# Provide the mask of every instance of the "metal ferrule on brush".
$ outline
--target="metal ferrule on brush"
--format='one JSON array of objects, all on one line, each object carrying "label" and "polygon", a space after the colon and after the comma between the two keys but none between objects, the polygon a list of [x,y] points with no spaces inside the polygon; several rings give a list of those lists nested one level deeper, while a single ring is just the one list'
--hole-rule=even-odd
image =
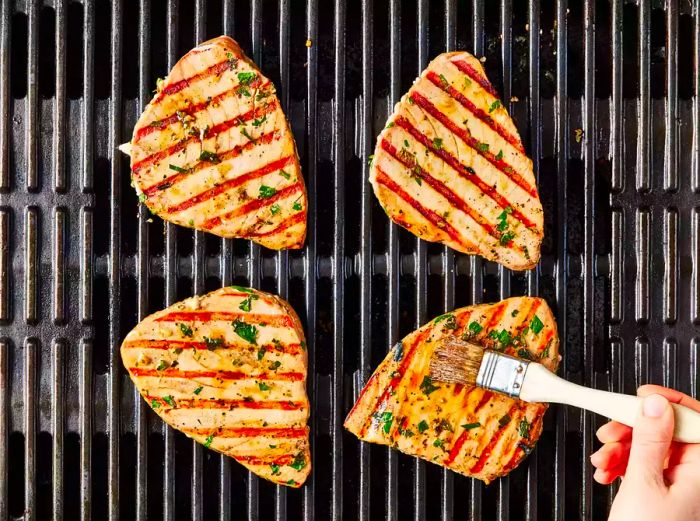
[{"label": "metal ferrule on brush", "polygon": [[490,350],[485,350],[476,381],[477,386],[505,394],[515,398],[519,397],[527,370],[529,362],[504,354],[500,354]]}]

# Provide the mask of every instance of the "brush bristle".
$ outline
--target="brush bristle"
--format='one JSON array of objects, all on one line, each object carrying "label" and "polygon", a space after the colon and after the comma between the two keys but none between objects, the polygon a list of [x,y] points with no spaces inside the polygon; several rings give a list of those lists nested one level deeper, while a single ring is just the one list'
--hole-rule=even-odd
[{"label": "brush bristle", "polygon": [[450,337],[443,340],[436,348],[431,358],[430,365],[431,379],[449,383],[468,385],[475,385],[484,354],[484,347],[467,342],[454,337]]}]

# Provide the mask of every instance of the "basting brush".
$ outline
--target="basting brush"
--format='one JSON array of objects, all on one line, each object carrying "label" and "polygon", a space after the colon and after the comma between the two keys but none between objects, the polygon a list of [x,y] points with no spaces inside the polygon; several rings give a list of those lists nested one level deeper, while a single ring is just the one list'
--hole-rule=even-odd
[{"label": "basting brush", "polygon": [[[570,405],[591,411],[626,425],[633,427],[641,406],[641,398],[634,396],[592,389],[569,382],[553,374],[541,364],[509,356],[450,336],[437,345],[430,362],[431,379],[449,383],[476,386],[511,396],[527,402],[543,402]],[[675,413],[675,423],[674,440],[686,443],[700,443],[700,413],[676,404],[671,404]]]}]

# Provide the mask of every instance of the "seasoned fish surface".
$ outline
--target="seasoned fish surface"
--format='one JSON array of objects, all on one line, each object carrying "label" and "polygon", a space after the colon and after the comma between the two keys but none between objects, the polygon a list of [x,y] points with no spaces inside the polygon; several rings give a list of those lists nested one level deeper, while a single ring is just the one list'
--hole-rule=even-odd
[{"label": "seasoned fish surface", "polygon": [[157,91],[136,124],[128,151],[131,157],[132,182],[141,200],[155,214],[170,222],[222,236],[246,238],[272,249],[301,248],[304,242],[306,230],[306,191],[292,134],[272,84],[231,38],[222,36],[197,46],[179,60],[165,79],[159,82]]},{"label": "seasoned fish surface", "polygon": [[299,488],[311,471],[308,426],[309,404],[306,393],[307,359],[303,330],[296,314],[286,302],[275,296],[248,288],[228,287],[197,297],[186,299],[146,318],[127,335],[121,347],[122,360],[143,398],[164,421],[205,446],[230,456],[261,477],[280,484]]},{"label": "seasoned fish surface", "polygon": [[559,361],[557,332],[552,313],[543,299],[518,296],[498,303],[464,307],[436,318],[395,345],[370,378],[345,421],[345,428],[362,440],[392,446],[403,452],[449,468],[461,474],[488,482],[509,472],[532,450],[541,433],[546,404],[530,404],[476,387],[442,383],[430,379],[429,362],[438,341],[445,336],[458,336],[475,343],[519,357],[538,361],[551,370],[556,370]]},{"label": "seasoned fish surface", "polygon": [[543,232],[543,213],[536,186],[531,161],[526,155],[515,125],[486,77],[480,62],[467,52],[444,53],[432,61],[397,105],[386,126],[379,136],[370,171],[370,181],[381,204],[392,220],[425,240],[442,243],[461,252],[477,254],[515,270],[530,269],[538,263]]}]

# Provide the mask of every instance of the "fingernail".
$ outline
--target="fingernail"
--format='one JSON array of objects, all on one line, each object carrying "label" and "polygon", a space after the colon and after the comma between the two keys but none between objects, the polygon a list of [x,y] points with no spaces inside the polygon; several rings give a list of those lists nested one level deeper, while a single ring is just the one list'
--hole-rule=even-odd
[{"label": "fingernail", "polygon": [[652,394],[643,399],[643,413],[645,417],[652,418],[658,418],[662,416],[668,407],[668,403],[667,399],[660,395],[656,394]]}]

